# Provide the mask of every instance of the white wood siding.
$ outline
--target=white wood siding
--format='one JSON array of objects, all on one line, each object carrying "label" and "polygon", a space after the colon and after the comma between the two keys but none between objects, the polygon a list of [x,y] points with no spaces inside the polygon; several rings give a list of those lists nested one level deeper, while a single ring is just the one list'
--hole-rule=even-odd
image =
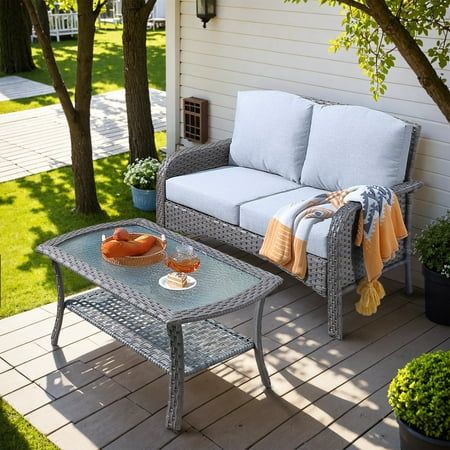
[{"label": "white wood siding", "polygon": [[[450,130],[445,118],[417,82],[416,77],[401,57],[397,56],[397,67],[392,70],[388,79],[388,91],[380,101],[374,102],[369,92],[369,83],[358,67],[354,53],[342,51],[335,54],[328,51],[328,41],[338,35],[341,29],[339,9],[322,6],[312,1],[308,4],[286,4],[281,0],[217,0],[217,17],[209,22],[206,31],[195,14],[195,0],[180,1],[180,34],[178,54],[180,59],[180,98],[194,96],[208,99],[210,103],[210,136],[212,140],[230,137],[233,129],[234,110],[237,91],[251,89],[277,89],[302,95],[370,107],[422,124],[422,137],[419,144],[415,177],[426,182],[426,187],[416,195],[413,233],[450,208]],[[444,76],[450,80],[450,70],[444,70]],[[416,265],[416,282],[420,282],[418,270]]]}]

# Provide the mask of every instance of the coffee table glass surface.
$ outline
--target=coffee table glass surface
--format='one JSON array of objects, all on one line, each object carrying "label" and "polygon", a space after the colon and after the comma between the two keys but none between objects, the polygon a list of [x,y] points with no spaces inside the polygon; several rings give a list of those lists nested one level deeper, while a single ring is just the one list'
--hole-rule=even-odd
[{"label": "coffee table glass surface", "polygon": [[[261,281],[258,277],[242,270],[229,263],[224,262],[198,248],[198,244],[193,244],[200,259],[200,269],[194,273],[197,283],[195,288],[183,291],[171,291],[159,286],[159,279],[171,271],[163,262],[141,267],[128,267],[113,265],[103,259],[100,250],[102,236],[112,236],[114,227],[93,231],[73,237],[59,244],[58,247],[67,254],[112,278],[116,281],[128,286],[169,310],[180,311],[214,303],[233,297],[249,288],[256,286]],[[150,225],[146,226],[132,225],[125,228],[131,233],[148,233],[161,236],[160,230]],[[172,253],[181,242],[181,237],[165,234],[167,242],[166,253]]]}]

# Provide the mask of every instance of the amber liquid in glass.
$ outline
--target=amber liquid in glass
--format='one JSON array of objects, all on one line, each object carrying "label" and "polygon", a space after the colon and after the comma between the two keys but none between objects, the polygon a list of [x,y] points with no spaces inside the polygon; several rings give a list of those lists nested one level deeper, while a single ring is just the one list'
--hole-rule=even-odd
[{"label": "amber liquid in glass", "polygon": [[173,259],[169,256],[166,261],[166,265],[174,271],[177,272],[190,273],[195,271],[199,268],[200,264],[199,258],[195,257],[191,257],[178,260]]}]

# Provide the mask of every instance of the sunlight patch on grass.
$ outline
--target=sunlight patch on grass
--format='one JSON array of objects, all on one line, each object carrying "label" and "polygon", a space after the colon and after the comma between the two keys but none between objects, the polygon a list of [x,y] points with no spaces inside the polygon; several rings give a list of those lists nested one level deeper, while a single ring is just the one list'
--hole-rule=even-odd
[{"label": "sunlight patch on grass", "polygon": [[[134,208],[132,204],[130,188],[123,183],[123,174],[128,162],[128,153],[98,160],[94,162],[98,198],[103,210],[101,214],[90,216],[83,216],[73,213],[74,200],[71,167],[66,167],[0,184],[0,245],[2,261],[2,296],[0,306],[0,318],[16,314],[56,300],[56,291],[53,271],[49,259],[35,252],[36,245],[60,234],[98,223],[135,217],[144,217],[154,221],[154,213],[146,213]],[[76,293],[90,285],[86,280],[64,269],[65,279],[65,290],[67,294]],[[165,133],[156,133],[157,148],[167,145]]]},{"label": "sunlight patch on grass", "polygon": [[[92,84],[93,90],[93,95],[120,89],[124,87],[123,71],[122,29],[104,29],[96,31],[95,40],[93,74]],[[147,31],[147,54],[149,86],[156,89],[165,90],[165,31]],[[65,39],[60,42],[52,42],[58,64],[65,83],[72,95],[75,87],[76,73],[77,39]],[[24,99],[0,102],[0,114],[34,108],[51,104],[59,103],[59,98],[55,95],[49,95],[37,96]],[[32,80],[51,85],[51,79],[47,71],[40,47],[38,43],[33,43],[32,48],[33,59],[37,68],[30,72],[24,72],[16,75]]]}]

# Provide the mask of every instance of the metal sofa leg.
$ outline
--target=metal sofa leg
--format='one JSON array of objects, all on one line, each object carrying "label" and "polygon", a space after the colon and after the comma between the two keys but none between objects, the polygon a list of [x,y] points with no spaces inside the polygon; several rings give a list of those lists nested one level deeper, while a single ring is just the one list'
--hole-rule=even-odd
[{"label": "metal sofa leg", "polygon": [[327,298],[328,302],[328,334],[332,337],[341,340],[343,339],[343,331],[342,298],[342,291],[340,288],[336,289],[329,289]]},{"label": "metal sofa leg", "polygon": [[406,295],[412,295],[413,293],[412,271],[412,265],[410,257],[409,256],[406,262],[404,267],[405,273],[405,291]]}]

